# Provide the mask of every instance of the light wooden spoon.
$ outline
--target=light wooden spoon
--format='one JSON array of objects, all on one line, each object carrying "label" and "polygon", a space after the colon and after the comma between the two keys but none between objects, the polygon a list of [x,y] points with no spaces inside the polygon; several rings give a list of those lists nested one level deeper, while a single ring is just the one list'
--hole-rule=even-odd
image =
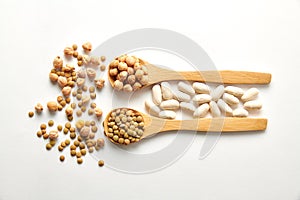
[{"label": "light wooden spoon", "polygon": [[[165,131],[185,130],[207,132],[234,132],[257,131],[262,131],[266,129],[267,125],[267,119],[263,118],[242,118],[236,117],[214,118],[201,118],[189,120],[171,120],[163,119],[151,116],[135,110],[133,109],[129,109],[136,113],[139,113],[143,117],[144,125],[145,123],[144,129],[144,133],[140,139],[143,139]],[[114,111],[118,109],[114,109],[107,115],[103,123],[104,129],[104,134],[109,138],[111,142],[116,143],[113,139],[108,137],[108,122],[110,115]]]},{"label": "light wooden spoon", "polygon": [[[148,84],[144,85],[144,87],[163,81],[178,80],[195,81],[211,83],[230,84],[269,84],[271,81],[271,74],[267,73],[256,72],[240,71],[229,71],[231,70],[217,71],[175,71],[161,68],[151,64],[139,58],[141,65],[145,65],[147,67],[149,80]],[[108,69],[108,75],[110,84],[114,87],[114,79],[110,75]]]}]

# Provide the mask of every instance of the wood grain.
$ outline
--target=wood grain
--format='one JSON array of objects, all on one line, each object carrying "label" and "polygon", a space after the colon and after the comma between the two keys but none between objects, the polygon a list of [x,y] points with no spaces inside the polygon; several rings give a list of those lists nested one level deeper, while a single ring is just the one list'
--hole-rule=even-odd
[{"label": "wood grain", "polygon": [[149,85],[151,85],[162,81],[179,80],[194,81],[210,83],[231,84],[269,84],[271,81],[271,74],[267,73],[256,72],[242,71],[229,71],[231,70],[218,71],[174,71],[160,68],[150,64],[147,66],[149,73]]},{"label": "wood grain", "polygon": [[263,118],[240,118],[236,117],[214,118],[202,118],[190,120],[167,120],[147,115],[147,114],[142,113],[145,123],[145,130],[143,136],[145,138],[158,133],[167,131],[180,130],[186,130],[206,132],[210,131],[211,132],[235,132],[256,131],[261,131],[266,129],[267,125],[267,119]]}]

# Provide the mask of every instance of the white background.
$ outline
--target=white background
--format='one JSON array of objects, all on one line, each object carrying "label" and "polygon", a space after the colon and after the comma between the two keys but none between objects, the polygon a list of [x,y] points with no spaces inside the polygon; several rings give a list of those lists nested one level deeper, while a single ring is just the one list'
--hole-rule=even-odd
[{"label": "white background", "polygon": [[[300,200],[300,158],[299,108],[300,40],[300,0],[281,1],[277,0],[266,0],[240,1],[236,0],[188,1],[75,1],[0,0],[0,13],[1,96],[0,167],[0,200],[33,199],[174,199],[199,199],[222,200],[226,199],[263,200]],[[64,47],[75,42],[79,44],[88,40],[97,45],[116,34],[133,29],[150,27],[170,29],[181,33],[191,38],[204,48],[219,69],[263,71],[272,73],[273,77],[271,85],[263,90],[264,108],[263,116],[269,119],[268,130],[260,134],[244,134],[222,135],[213,152],[205,160],[198,160],[199,151],[205,138],[202,134],[198,135],[194,143],[182,158],[168,168],[151,174],[137,175],[119,173],[106,167],[99,169],[95,160],[86,155],[83,165],[79,166],[68,156],[65,163],[58,162],[58,153],[47,152],[43,143],[35,135],[39,121],[28,119],[27,113],[37,101],[45,102],[58,94],[57,88],[51,86],[48,80],[48,72],[51,66],[52,58],[62,51]]]}]

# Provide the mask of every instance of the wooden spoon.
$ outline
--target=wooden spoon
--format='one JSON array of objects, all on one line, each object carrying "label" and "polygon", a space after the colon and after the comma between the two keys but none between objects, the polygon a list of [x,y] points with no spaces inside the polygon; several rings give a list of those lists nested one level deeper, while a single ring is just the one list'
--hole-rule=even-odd
[{"label": "wooden spoon", "polygon": [[[141,65],[145,65],[147,67],[149,80],[148,84],[142,86],[145,87],[162,81],[179,80],[194,81],[215,83],[226,84],[269,84],[271,80],[271,74],[267,73],[254,72],[242,71],[228,71],[230,70],[219,71],[175,71],[161,68],[151,64],[139,58]],[[110,76],[108,69],[108,75],[110,84],[114,87],[114,78]]]},{"label": "wooden spoon", "polygon": [[[213,132],[234,132],[257,131],[261,131],[266,129],[267,125],[267,119],[263,118],[242,118],[236,117],[214,118],[201,118],[189,120],[171,120],[163,119],[151,116],[135,110],[133,109],[129,109],[136,113],[139,113],[143,118],[144,124],[145,124],[144,128],[144,132],[140,140],[151,136],[155,134],[167,131],[182,130],[186,130],[208,132],[206,131]],[[104,133],[113,143],[117,143],[115,141],[108,137],[108,121],[110,116],[113,111],[118,110],[116,109],[110,112],[106,117],[103,123],[104,129]]]}]

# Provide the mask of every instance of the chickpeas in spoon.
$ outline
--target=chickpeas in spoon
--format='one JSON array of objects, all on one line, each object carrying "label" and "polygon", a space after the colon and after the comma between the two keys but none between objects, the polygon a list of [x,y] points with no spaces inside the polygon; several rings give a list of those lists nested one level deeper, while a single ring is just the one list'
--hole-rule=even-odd
[{"label": "chickpeas in spoon", "polygon": [[110,141],[116,144],[122,144],[126,145],[137,142],[143,139],[151,136],[158,133],[167,131],[182,130],[200,131],[207,132],[207,131],[214,132],[232,132],[255,131],[261,131],[266,129],[267,125],[267,119],[261,118],[241,118],[237,117],[215,118],[201,118],[189,120],[173,120],[163,119],[151,116],[135,110],[127,108],[119,108],[111,111],[106,117],[103,123],[104,129],[104,134],[108,137]]},{"label": "chickpeas in spoon", "polygon": [[114,59],[109,65],[108,76],[109,74],[109,81],[113,88],[117,90],[122,90],[127,92],[131,92],[139,89],[162,81],[179,80],[206,82],[226,84],[269,84],[271,80],[271,74],[267,73],[254,72],[240,71],[231,71],[227,70],[221,71],[175,71],[161,68],[151,64],[141,59],[134,56],[122,55]]}]

